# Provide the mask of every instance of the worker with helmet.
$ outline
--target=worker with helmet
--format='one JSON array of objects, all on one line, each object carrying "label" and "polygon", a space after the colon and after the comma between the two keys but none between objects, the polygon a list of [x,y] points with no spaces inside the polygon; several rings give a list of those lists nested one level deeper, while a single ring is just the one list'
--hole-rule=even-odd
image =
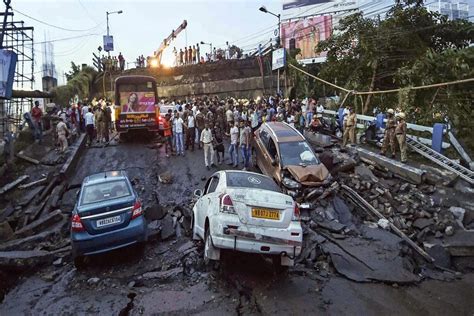
[{"label": "worker with helmet", "polygon": [[396,127],[395,128],[395,134],[400,148],[401,156],[401,162],[406,163],[407,161],[407,146],[406,137],[407,125],[405,121],[405,113],[401,112],[399,113],[398,113],[396,117],[398,122]]},{"label": "worker with helmet", "polygon": [[397,125],[397,123],[395,119],[395,113],[393,109],[388,109],[387,112],[387,122],[386,124],[384,136],[382,148],[380,154],[384,156],[387,151],[388,147],[390,144],[391,156],[393,158],[395,158],[396,149],[395,142],[396,144],[395,135],[395,129]]}]

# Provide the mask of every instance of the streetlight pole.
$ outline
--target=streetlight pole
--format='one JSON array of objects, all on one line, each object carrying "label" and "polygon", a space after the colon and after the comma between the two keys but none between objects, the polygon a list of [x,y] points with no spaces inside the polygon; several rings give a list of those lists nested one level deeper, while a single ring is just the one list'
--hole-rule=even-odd
[{"label": "streetlight pole", "polygon": [[[281,27],[281,16],[280,14],[276,14],[267,10],[265,6],[262,6],[258,9],[262,12],[270,14],[278,18],[278,37],[277,48],[280,48],[281,46],[281,39],[280,35]],[[277,88],[278,94],[280,91],[280,68],[278,68],[277,71]]]},{"label": "streetlight pole", "polygon": [[[106,11],[106,16],[107,32],[107,38],[109,38],[109,15],[112,14],[121,14],[124,12],[121,10],[116,11],[110,12]],[[110,56],[110,51],[107,51],[109,58]]]}]

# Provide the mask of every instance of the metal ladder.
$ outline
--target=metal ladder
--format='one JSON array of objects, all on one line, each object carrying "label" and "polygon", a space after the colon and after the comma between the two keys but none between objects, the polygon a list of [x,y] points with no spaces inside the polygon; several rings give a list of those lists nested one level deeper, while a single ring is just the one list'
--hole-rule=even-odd
[{"label": "metal ladder", "polygon": [[407,143],[410,147],[412,149],[420,154],[425,157],[434,162],[442,167],[455,173],[472,185],[474,182],[474,172],[453,161],[445,156],[433,150],[432,149],[416,140],[415,137],[407,135]]}]

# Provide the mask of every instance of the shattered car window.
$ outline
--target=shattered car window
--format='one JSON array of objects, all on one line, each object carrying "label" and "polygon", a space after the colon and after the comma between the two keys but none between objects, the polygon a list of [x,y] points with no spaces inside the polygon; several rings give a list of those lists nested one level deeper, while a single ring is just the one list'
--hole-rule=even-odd
[{"label": "shattered car window", "polygon": [[242,172],[227,172],[227,187],[235,187],[256,189],[260,189],[278,192],[281,192],[280,188],[276,184],[273,179],[255,174],[246,173]]},{"label": "shattered car window", "polygon": [[314,154],[308,144],[304,141],[300,142],[293,142],[279,143],[280,153],[281,160],[282,166],[295,165],[314,165],[319,164],[319,161]]},{"label": "shattered car window", "polygon": [[82,195],[81,204],[82,205],[94,203],[123,197],[130,196],[131,193],[126,182],[122,180],[120,181],[115,181],[104,183],[100,183],[91,185],[84,187],[84,191]]}]

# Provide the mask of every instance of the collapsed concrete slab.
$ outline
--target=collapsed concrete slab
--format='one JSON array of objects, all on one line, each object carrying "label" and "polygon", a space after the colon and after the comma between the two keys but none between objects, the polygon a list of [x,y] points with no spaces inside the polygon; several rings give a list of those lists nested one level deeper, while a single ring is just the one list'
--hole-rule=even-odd
[{"label": "collapsed concrete slab", "polygon": [[56,254],[71,251],[71,247],[69,246],[51,252],[40,250],[18,251],[0,251],[0,266],[5,267],[20,268],[24,269],[33,267],[54,261]]},{"label": "collapsed concrete slab", "polygon": [[18,237],[25,237],[33,235],[39,232],[57,222],[62,221],[63,217],[62,211],[58,209],[35,221],[25,226],[19,230],[14,233]]},{"label": "collapsed concrete slab", "polygon": [[372,152],[363,148],[357,147],[356,149],[360,157],[370,160],[392,172],[401,178],[415,184],[421,184],[424,179],[424,171],[410,166],[397,161],[378,154]]}]

